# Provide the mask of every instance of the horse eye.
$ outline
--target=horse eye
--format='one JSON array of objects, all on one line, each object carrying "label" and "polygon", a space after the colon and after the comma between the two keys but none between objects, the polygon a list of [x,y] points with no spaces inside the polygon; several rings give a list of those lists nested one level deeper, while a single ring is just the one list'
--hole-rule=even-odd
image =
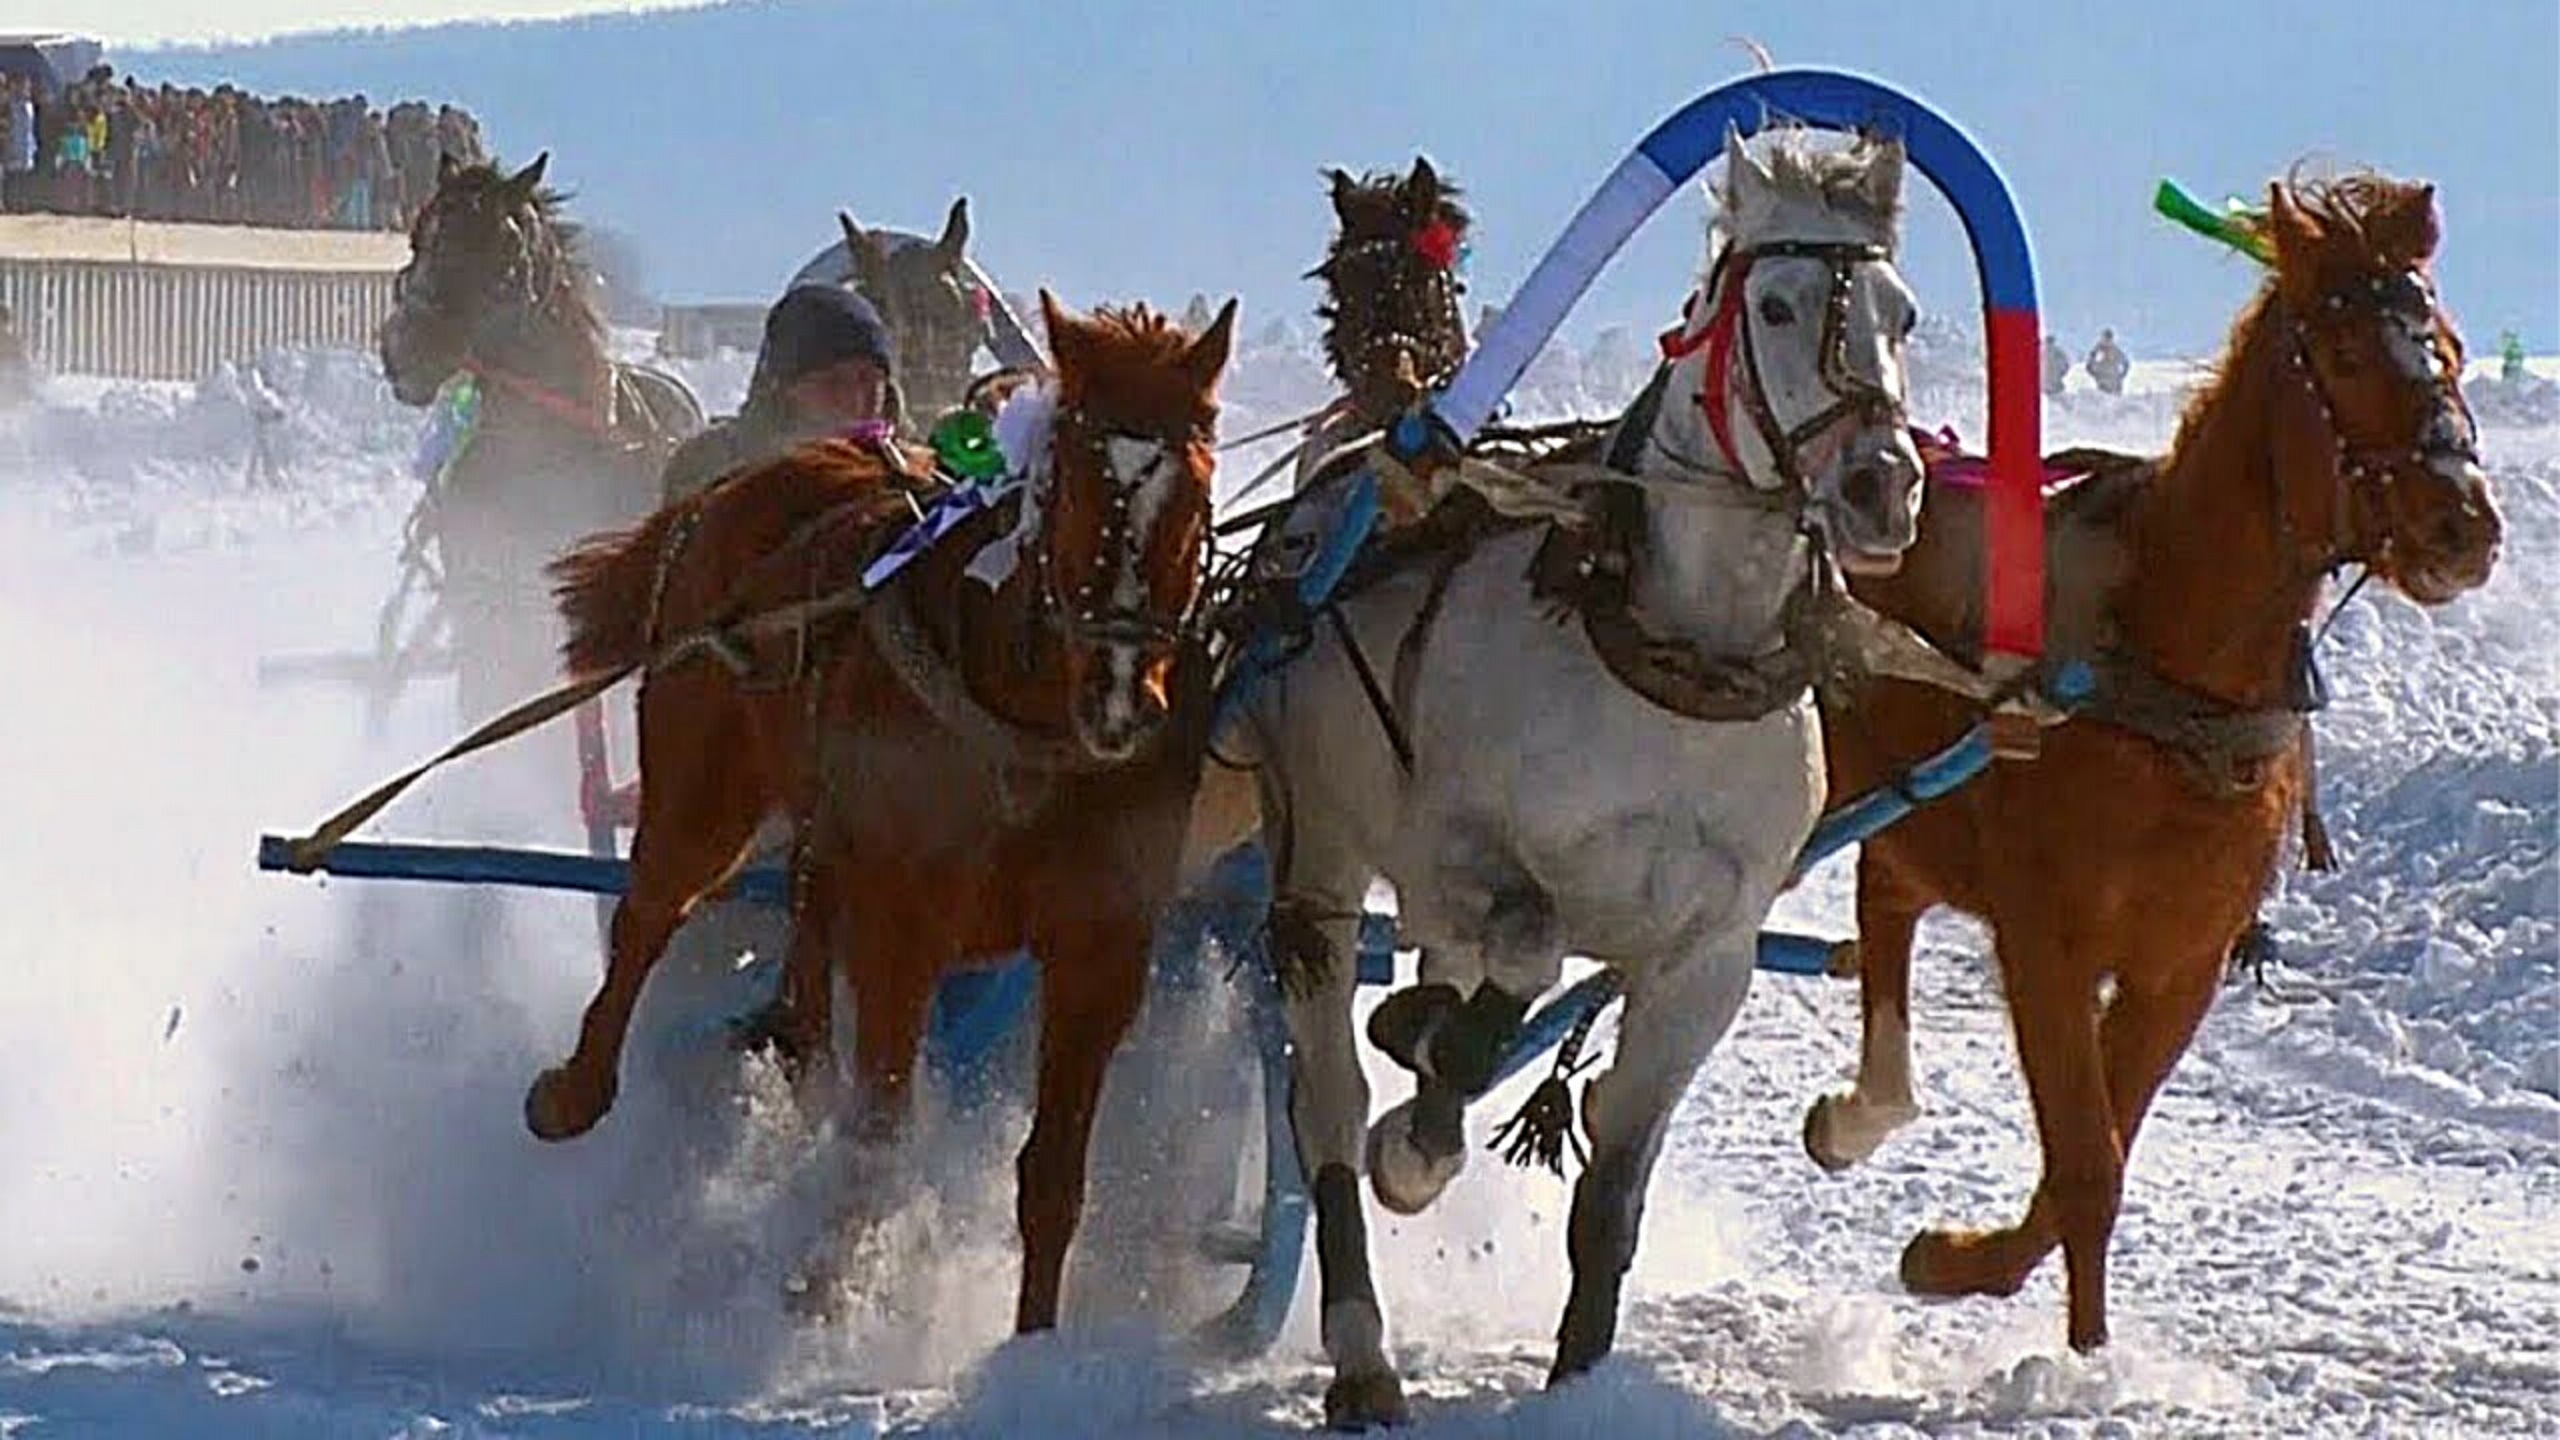
[{"label": "horse eye", "polygon": [[1759,318],[1765,323],[1774,326],[1784,326],[1793,324],[1796,317],[1793,309],[1781,296],[1769,295],[1763,297],[1757,306]]}]

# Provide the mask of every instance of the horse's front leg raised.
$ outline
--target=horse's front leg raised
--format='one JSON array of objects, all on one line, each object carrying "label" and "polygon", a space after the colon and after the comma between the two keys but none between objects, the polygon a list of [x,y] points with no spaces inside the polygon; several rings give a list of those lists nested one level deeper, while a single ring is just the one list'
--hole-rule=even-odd
[{"label": "horse's front leg raised", "polygon": [[[606,978],[584,1013],[575,1052],[562,1064],[540,1073],[527,1094],[524,1116],[531,1133],[550,1142],[586,1133],[610,1108],[617,1092],[619,1063],[634,1010],[648,975],[690,908],[741,861],[759,820],[755,791],[736,771],[734,735],[714,733],[707,740],[677,733],[672,726],[719,703],[697,687],[673,688],[644,700],[642,813],[633,840],[629,889],[613,914]],[[670,763],[650,768],[661,755]]]},{"label": "horse's front leg raised", "polygon": [[1459,832],[1446,847],[1452,860],[1431,877],[1433,889],[1416,902],[1450,919],[1456,944],[1426,949],[1420,982],[1391,997],[1372,1012],[1368,1033],[1373,1044],[1417,1076],[1416,1096],[1380,1117],[1370,1130],[1368,1155],[1373,1189],[1382,1203],[1399,1214],[1415,1214],[1430,1206],[1462,1170],[1466,1155],[1465,1109],[1486,1090],[1521,1029],[1530,1002],[1554,984],[1560,973],[1560,943],[1553,900],[1547,890],[1505,851]]},{"label": "horse's front leg raised", "polygon": [[1326,953],[1280,964],[1292,1047],[1290,1117],[1300,1160],[1314,1203],[1321,1298],[1320,1335],[1335,1375],[1323,1398],[1327,1425],[1339,1430],[1405,1422],[1409,1414],[1399,1378],[1383,1347],[1383,1318],[1370,1265],[1359,1179],[1370,1096],[1352,1021],[1359,914],[1368,876],[1346,848],[1332,844],[1310,826],[1301,829],[1275,889],[1306,925],[1277,929],[1270,943],[1315,944]]},{"label": "horse's front leg raised", "polygon": [[1705,1057],[1729,1027],[1747,991],[1755,958],[1756,935],[1748,932],[1716,935],[1660,970],[1632,975],[1613,1063],[1585,1092],[1581,1108],[1592,1143],[1591,1161],[1575,1186],[1567,1237],[1572,1280],[1548,1383],[1554,1385],[1584,1372],[1607,1356],[1614,1346],[1623,1279],[1635,1254],[1650,1176],[1666,1136],[1672,1113]]},{"label": "horse's front leg raised", "polygon": [[1872,853],[1861,855],[1857,870],[1857,925],[1861,991],[1862,1043],[1855,1086],[1849,1093],[1819,1096],[1807,1114],[1803,1141],[1810,1156],[1827,1171],[1841,1171],[1866,1160],[1885,1139],[1918,1114],[1911,1088],[1909,976],[1916,925],[1929,900],[1889,870],[1887,862]]}]

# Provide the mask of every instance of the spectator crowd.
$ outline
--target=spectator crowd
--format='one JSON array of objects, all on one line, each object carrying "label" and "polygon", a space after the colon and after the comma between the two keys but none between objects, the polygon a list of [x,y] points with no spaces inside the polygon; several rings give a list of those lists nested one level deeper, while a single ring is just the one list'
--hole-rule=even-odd
[{"label": "spectator crowd", "polygon": [[486,158],[477,120],[464,110],[409,100],[377,112],[362,94],[329,101],[254,96],[226,83],[212,89],[146,84],[103,65],[47,96],[29,76],[0,75],[0,210],[304,228],[399,230],[434,191],[441,152],[466,162]]}]

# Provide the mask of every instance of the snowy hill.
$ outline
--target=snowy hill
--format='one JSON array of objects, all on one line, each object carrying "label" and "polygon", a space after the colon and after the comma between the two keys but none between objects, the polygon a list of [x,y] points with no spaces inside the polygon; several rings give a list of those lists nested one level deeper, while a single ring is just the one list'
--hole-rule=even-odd
[{"label": "snowy hill", "polygon": [[[520,1133],[521,1085],[567,1038],[597,962],[589,907],[255,875],[251,837],[297,824],[449,737],[431,686],[371,733],[353,696],[256,684],[260,655],[365,644],[413,486],[405,461],[417,427],[356,356],[281,356],[267,366],[287,400],[284,485],[244,485],[248,416],[235,383],[146,387],[57,379],[36,410],[0,422],[0,667],[26,678],[5,729],[13,809],[0,848],[13,957],[0,985],[0,1435],[575,1436],[658,1433],[1172,1437],[1301,1434],[1320,1413],[1310,1280],[1281,1347],[1249,1365],[1201,1360],[1135,1323],[1162,1310],[1128,1302],[1060,1337],[1001,1344],[1013,1286],[1009,1159],[1024,1117],[929,1104],[912,1199],[860,1259],[876,1306],[813,1335],[781,1313],[779,1276],[853,1178],[845,1155],[800,1136],[771,1074],[737,1065],[697,1033],[733,998],[721,976],[662,976],[614,1119],[574,1146],[541,1148]],[[1826,1179],[1797,1147],[1802,1108],[1855,1054],[1855,994],[1841,985],[1765,976],[1681,1114],[1633,1285],[1623,1355],[1565,1394],[1537,1392],[1563,1279],[1560,1185],[1479,1163],[1434,1215],[1374,1231],[1393,1340],[1417,1391],[1417,1436],[2550,1434],[2560,1413],[2560,661],[2548,601],[2560,581],[2560,410],[2514,424],[2485,412],[2484,444],[2511,535],[2497,580],[2438,613],[2367,593],[2336,627],[2322,757],[2343,872],[2284,880],[2274,995],[2227,992],[2137,1152],[2114,1264],[2118,1342],[2095,1359],[2065,1352],[2055,1265],[2012,1300],[1927,1305],[1898,1292],[1893,1257],[1918,1223],[2003,1214],[2037,1163],[2003,1019],[1968,926],[1930,924],[1914,997],[1924,1118],[1860,1173]],[[1132,1104],[1193,1085],[1232,1049],[1215,1021],[1161,1008],[1115,1077],[1104,1152],[1133,1143]],[[469,765],[390,812],[381,833],[465,838],[501,820],[573,844],[568,794],[501,796]],[[1530,415],[1610,409],[1642,378],[1645,345],[1603,338],[1544,357],[1519,408]],[[2159,445],[2176,418],[2182,371],[2159,366],[2122,398],[2069,394],[2050,411],[2052,436]],[[1239,356],[1227,423],[1239,432],[1317,401],[1304,339],[1282,332]],[[1094,1231],[1069,1284],[1101,1294],[1145,1251],[1142,1206],[1102,1167]],[[1847,873],[1834,864],[1788,900],[1785,919],[1832,934],[1850,929]],[[1960,357],[1930,370],[1947,418],[1980,437]],[[729,355],[690,371],[715,409],[734,403],[745,367]]]}]

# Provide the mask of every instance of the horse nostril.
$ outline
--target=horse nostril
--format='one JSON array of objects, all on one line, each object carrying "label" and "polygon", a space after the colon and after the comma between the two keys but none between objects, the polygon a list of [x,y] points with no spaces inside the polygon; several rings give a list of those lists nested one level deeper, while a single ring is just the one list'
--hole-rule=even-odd
[{"label": "horse nostril", "polygon": [[1842,486],[1843,497],[1852,507],[1862,510],[1873,510],[1880,507],[1884,491],[1884,480],[1879,470],[1872,466],[1862,465],[1851,470],[1844,478]]}]

